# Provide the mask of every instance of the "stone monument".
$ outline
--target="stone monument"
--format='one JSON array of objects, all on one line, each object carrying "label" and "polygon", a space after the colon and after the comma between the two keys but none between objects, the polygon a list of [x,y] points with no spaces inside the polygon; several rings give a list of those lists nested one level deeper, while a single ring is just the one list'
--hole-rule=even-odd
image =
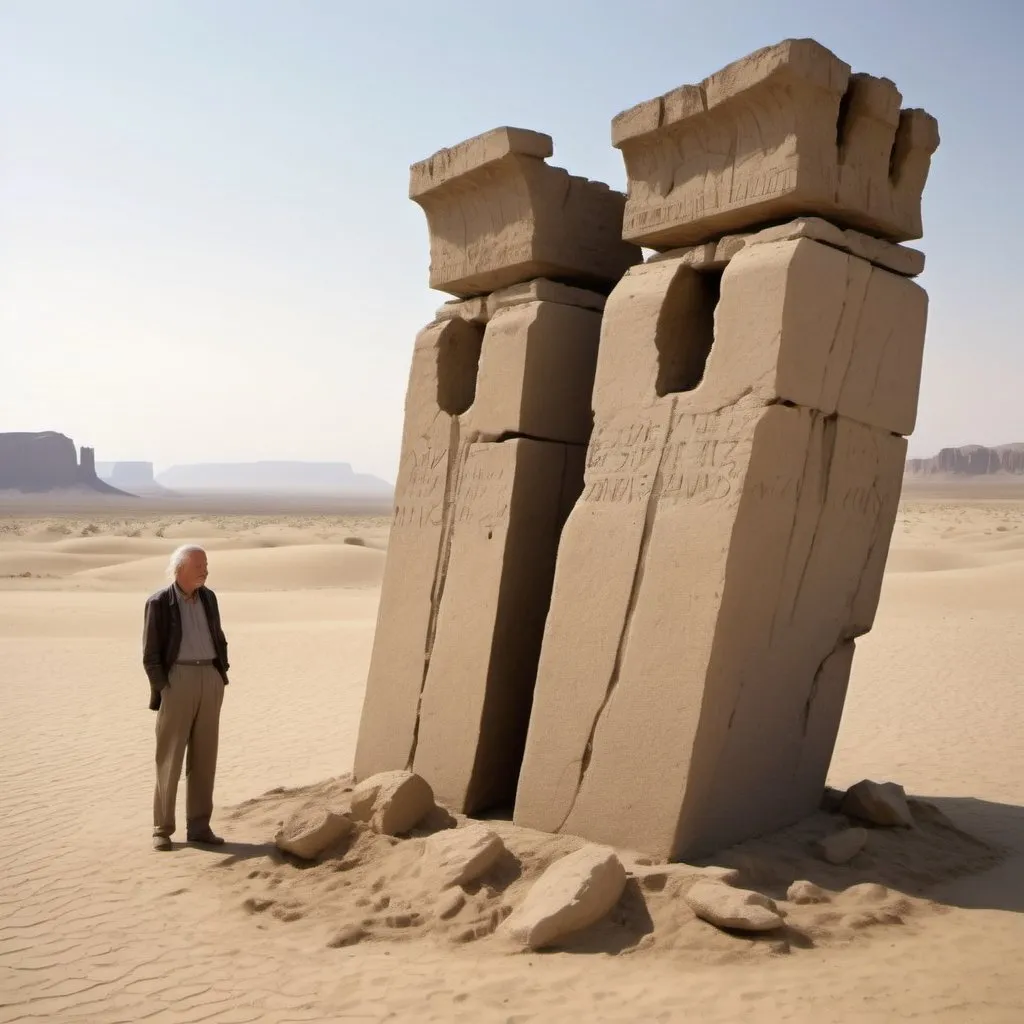
[{"label": "stone monument", "polygon": [[914,429],[926,322],[927,295],[913,279],[923,268],[923,255],[896,243],[921,236],[921,195],[938,138],[936,121],[921,110],[904,110],[894,83],[858,73],[813,40],[791,40],[741,59],[709,78],[633,108],[615,118],[611,132],[629,174],[622,236],[658,253],[627,272],[608,297],[602,322],[584,486],[561,534],[514,814],[515,823],[675,858],[694,857],[795,821],[818,807],[836,738],[857,638],[871,629],[901,488],[907,436]]},{"label": "stone monument", "polygon": [[357,780],[384,770],[412,768],[428,779],[440,802],[466,812],[514,800],[560,530],[583,485],[583,460],[592,425],[591,399],[602,310],[607,294],[642,251],[620,237],[625,197],[602,184],[573,176],[544,162],[553,153],[550,136],[513,128],[500,128],[441,151],[410,169],[410,196],[425,211],[430,235],[430,286],[455,296],[416,337],[405,407],[405,420],[389,550],[354,765]]}]

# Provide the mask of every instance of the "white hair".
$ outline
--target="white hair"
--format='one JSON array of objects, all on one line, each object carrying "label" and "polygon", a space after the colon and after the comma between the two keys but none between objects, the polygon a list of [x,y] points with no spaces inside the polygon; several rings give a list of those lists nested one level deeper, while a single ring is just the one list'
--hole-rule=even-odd
[{"label": "white hair", "polygon": [[168,577],[172,580],[176,579],[178,573],[191,555],[197,553],[206,554],[205,550],[202,546],[195,544],[187,544],[179,546],[171,555],[168,564],[167,571]]}]

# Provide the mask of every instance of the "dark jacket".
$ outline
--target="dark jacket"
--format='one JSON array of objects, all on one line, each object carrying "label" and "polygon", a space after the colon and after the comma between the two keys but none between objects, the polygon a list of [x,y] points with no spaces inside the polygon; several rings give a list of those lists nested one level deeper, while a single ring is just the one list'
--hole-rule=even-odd
[{"label": "dark jacket", "polygon": [[[160,691],[169,684],[169,673],[178,656],[182,638],[181,614],[176,590],[173,584],[149,597],[145,606],[143,636],[143,664],[150,683],[150,710],[158,710],[160,706]],[[214,664],[227,684],[228,659],[226,638],[222,629],[217,600],[213,591],[201,586],[197,592],[203,605],[216,653]]]}]

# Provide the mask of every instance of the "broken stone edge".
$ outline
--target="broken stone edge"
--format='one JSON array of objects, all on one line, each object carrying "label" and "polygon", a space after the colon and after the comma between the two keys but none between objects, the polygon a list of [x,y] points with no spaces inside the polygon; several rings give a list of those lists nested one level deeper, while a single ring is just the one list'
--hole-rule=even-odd
[{"label": "broken stone edge", "polygon": [[874,265],[905,277],[916,277],[924,271],[925,254],[914,248],[885,241],[852,229],[843,229],[820,217],[801,217],[786,223],[758,230],[725,235],[718,240],[674,249],[652,255],[644,262],[651,263],[674,259],[700,270],[720,270],[741,251],[754,245],[808,238],[866,260]]}]

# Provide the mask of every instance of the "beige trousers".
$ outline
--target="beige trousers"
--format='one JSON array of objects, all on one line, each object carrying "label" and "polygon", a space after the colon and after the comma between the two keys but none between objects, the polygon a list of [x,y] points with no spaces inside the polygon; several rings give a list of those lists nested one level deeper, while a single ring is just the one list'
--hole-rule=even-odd
[{"label": "beige trousers", "polygon": [[170,837],[174,833],[177,791],[184,760],[187,783],[186,810],[187,836],[199,834],[208,829],[213,807],[213,794],[218,750],[220,714],[224,691],[223,678],[214,666],[174,665],[169,674],[170,684],[162,690],[156,725],[156,782],[153,811],[153,835]]}]

